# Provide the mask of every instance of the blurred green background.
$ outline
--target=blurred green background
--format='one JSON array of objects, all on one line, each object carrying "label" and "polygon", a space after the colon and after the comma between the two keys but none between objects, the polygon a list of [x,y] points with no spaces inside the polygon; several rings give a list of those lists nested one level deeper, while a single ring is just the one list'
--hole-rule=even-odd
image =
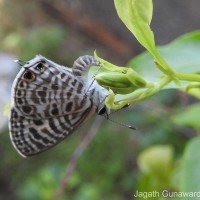
[{"label": "blurred green background", "polygon": [[[47,200],[51,199],[96,200],[104,199],[115,200],[127,200],[134,199],[135,190],[147,191],[168,189],[178,191],[180,160],[187,142],[199,133],[199,127],[184,123],[177,125],[171,120],[173,116],[183,111],[189,105],[198,101],[182,93],[174,90],[167,90],[129,109],[117,112],[113,115],[113,119],[126,124],[134,124],[137,130],[132,130],[105,120],[98,129],[96,135],[78,160],[76,168],[68,178],[68,184],[61,198],[55,196],[60,186],[60,182],[65,172],[67,165],[71,162],[70,158],[92,125],[92,120],[78,130],[74,134],[51,150],[30,158],[22,158],[14,149],[9,138],[7,125],[4,121],[6,117],[1,116],[2,127],[0,131],[0,199],[13,200]],[[16,58],[23,60],[30,60],[38,53],[62,65],[71,66],[77,57],[87,54],[93,54],[94,50],[104,58],[119,65],[125,65],[132,58],[144,50],[126,29],[118,18],[115,11],[113,1],[99,0],[79,0],[69,1],[38,0],[34,1],[16,0],[10,1],[0,0],[0,53],[7,61]],[[200,1],[196,0],[188,2],[175,0],[171,1],[164,1],[154,0],[155,12],[152,27],[156,35],[157,45],[165,44],[180,35],[199,28],[200,17],[199,12]],[[9,85],[19,69],[15,66],[12,71],[4,75],[3,71],[8,68],[2,61],[0,81],[7,81]],[[1,112],[9,99],[0,101]],[[10,94],[10,85],[5,91]],[[3,100],[4,95],[0,94]]]}]

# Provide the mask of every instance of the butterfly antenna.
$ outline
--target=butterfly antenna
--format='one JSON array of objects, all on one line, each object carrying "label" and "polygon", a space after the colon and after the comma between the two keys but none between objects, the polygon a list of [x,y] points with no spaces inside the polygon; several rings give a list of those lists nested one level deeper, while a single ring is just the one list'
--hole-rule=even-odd
[{"label": "butterfly antenna", "polygon": [[135,130],[137,129],[133,126],[122,123],[111,119],[109,116],[108,111],[107,113],[106,107],[103,107],[99,112],[98,114],[101,116],[105,117],[106,119],[112,122],[127,128],[134,130]]},{"label": "butterfly antenna", "polygon": [[103,65],[99,65],[97,70],[96,71],[94,76],[92,77],[93,79],[87,90],[88,92],[90,88],[93,84],[95,80],[95,76],[98,72],[102,66]]},{"label": "butterfly antenna", "polygon": [[95,79],[93,76],[93,79],[87,90],[87,93],[94,82],[95,80]]},{"label": "butterfly antenna", "polygon": [[108,114],[107,116],[105,116],[107,120],[108,120],[114,123],[122,126],[133,130],[137,130],[137,128],[133,126],[122,123],[115,121],[109,118]]},{"label": "butterfly antenna", "polygon": [[19,60],[14,60],[14,62],[21,66],[23,66],[27,63],[25,61]]}]

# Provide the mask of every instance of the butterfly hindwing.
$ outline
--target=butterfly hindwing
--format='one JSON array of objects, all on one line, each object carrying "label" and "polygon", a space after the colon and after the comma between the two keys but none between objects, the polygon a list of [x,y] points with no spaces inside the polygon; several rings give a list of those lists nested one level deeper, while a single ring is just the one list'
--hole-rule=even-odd
[{"label": "butterfly hindwing", "polygon": [[74,131],[84,120],[91,111],[89,108],[83,112],[76,113],[76,115],[71,114],[57,117],[53,118],[41,119],[29,119],[25,117],[18,111],[14,108],[12,108],[10,126],[11,138],[14,145],[20,154],[24,156],[28,156],[36,154],[46,150],[52,147],[64,139]]},{"label": "butterfly hindwing", "polygon": [[48,149],[61,141],[69,135],[86,119],[95,111],[97,105],[95,105],[91,98],[87,95],[85,86],[82,80],[75,76],[73,74],[71,70],[60,66],[42,57],[36,57],[21,69],[13,84],[12,93],[12,107],[10,117],[10,134],[13,144],[20,154],[24,156],[30,156],[39,153]]}]

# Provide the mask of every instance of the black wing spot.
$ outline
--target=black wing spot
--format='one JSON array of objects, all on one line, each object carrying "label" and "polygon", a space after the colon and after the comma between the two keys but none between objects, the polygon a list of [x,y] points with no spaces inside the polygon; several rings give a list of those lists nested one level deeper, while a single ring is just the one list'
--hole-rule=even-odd
[{"label": "black wing spot", "polygon": [[70,102],[66,105],[66,112],[70,112],[72,110],[73,104],[74,103]]},{"label": "black wing spot", "polygon": [[31,82],[35,80],[35,75],[32,71],[28,70],[27,69],[23,75],[23,80],[29,82]]},{"label": "black wing spot", "polygon": [[20,97],[17,101],[18,104],[21,105],[23,104],[22,98],[21,100]]},{"label": "black wing spot", "polygon": [[55,109],[52,109],[51,113],[53,113],[51,114],[57,116],[59,114],[59,110],[57,108],[53,108]]},{"label": "black wing spot", "polygon": [[37,70],[41,72],[41,73],[45,71],[46,68],[44,64],[42,62],[38,64],[37,64],[35,68]]},{"label": "black wing spot", "polygon": [[51,87],[53,90],[58,90],[59,89],[58,85],[53,84]]},{"label": "black wing spot", "polygon": [[33,120],[34,124],[40,126],[38,125],[43,125],[43,122],[40,120]]},{"label": "black wing spot", "polygon": [[22,108],[23,112],[28,114],[31,113],[32,109],[30,106],[22,106]]},{"label": "black wing spot", "polygon": [[39,91],[37,92],[40,97],[46,97],[46,93],[47,95],[46,91]]},{"label": "black wing spot", "polygon": [[19,82],[19,87],[22,88],[26,87],[25,86],[24,82],[22,81]]}]

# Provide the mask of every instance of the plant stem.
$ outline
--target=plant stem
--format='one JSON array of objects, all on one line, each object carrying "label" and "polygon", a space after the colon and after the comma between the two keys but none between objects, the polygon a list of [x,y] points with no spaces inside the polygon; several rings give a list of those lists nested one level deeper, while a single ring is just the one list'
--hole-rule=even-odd
[{"label": "plant stem", "polygon": [[178,79],[192,82],[200,82],[200,75],[196,74],[189,74],[176,72],[176,76]]},{"label": "plant stem", "polygon": [[[168,76],[164,76],[157,84],[154,84],[154,87],[147,88],[146,91],[141,91],[137,93],[134,92],[134,93],[128,97],[134,100],[127,99],[127,98],[123,100],[123,99],[119,101],[113,103],[117,106],[117,104],[123,105],[130,104],[134,104],[143,100],[151,96],[159,91],[172,81],[172,78]],[[116,106],[112,105],[114,106],[113,108]]]},{"label": "plant stem", "polygon": [[154,57],[156,66],[157,66],[159,70],[160,70],[165,74],[172,77],[173,79],[175,78],[176,80],[175,73],[176,75],[176,71],[172,68],[169,65],[164,59],[161,55],[159,51],[156,49],[155,48],[153,52],[152,53],[152,54]]}]

